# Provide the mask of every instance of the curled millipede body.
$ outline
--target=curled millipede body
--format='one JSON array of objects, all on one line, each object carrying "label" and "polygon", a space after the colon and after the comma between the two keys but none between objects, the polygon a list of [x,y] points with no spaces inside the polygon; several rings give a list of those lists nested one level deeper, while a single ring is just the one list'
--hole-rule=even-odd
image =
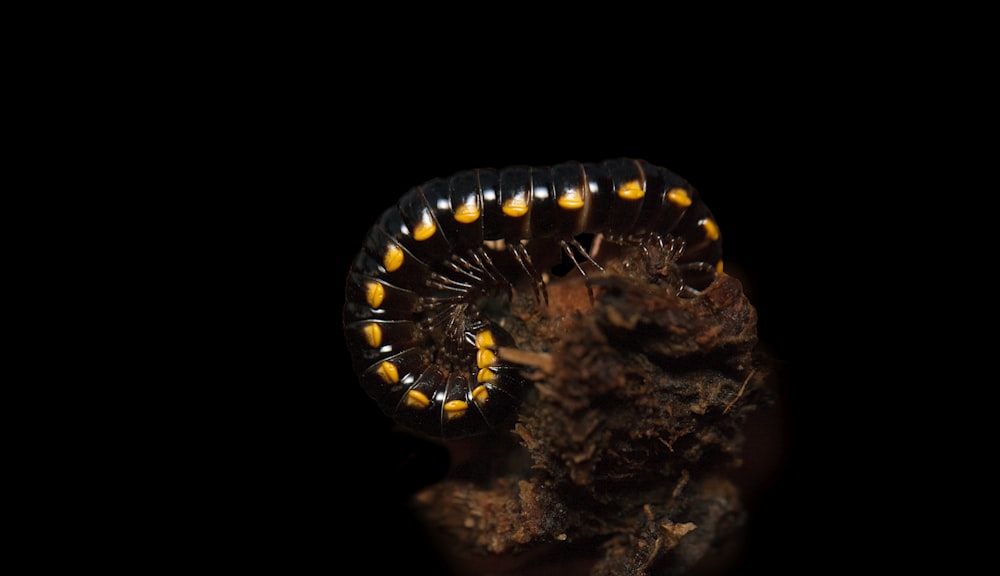
[{"label": "curled millipede body", "polygon": [[672,271],[673,286],[681,296],[694,296],[710,284],[721,270],[721,239],[717,223],[693,187],[672,172],[642,160],[621,158],[597,163],[568,162],[547,167],[518,166],[464,171],[414,187],[376,220],[353,262],[347,281],[343,319],[348,345],[363,388],[399,425],[434,436],[461,437],[488,431],[504,424],[516,413],[525,384],[518,365],[502,357],[501,347],[516,347],[514,340],[483,308],[486,302],[511,295],[515,280],[528,279],[540,306],[548,303],[545,278],[534,262],[549,261],[561,251],[585,278],[588,268],[601,271],[601,265],[579,242],[581,235],[597,235],[602,241],[636,246]]}]

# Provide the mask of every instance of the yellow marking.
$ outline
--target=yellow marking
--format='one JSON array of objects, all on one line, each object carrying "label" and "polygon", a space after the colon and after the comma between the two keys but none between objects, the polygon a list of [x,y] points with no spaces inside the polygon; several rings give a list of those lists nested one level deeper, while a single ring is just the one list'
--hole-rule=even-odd
[{"label": "yellow marking", "polygon": [[582,208],[584,206],[585,202],[580,190],[575,188],[572,188],[565,191],[563,195],[557,201],[558,205],[563,208],[569,210],[574,210]]},{"label": "yellow marking", "polygon": [[377,348],[381,345],[382,335],[381,327],[376,323],[369,323],[363,327],[363,334],[369,346],[373,348]]},{"label": "yellow marking", "polygon": [[468,403],[461,400],[451,400],[453,401],[446,402],[443,407],[446,415],[449,419],[462,416],[468,408]]},{"label": "yellow marking", "polygon": [[394,271],[401,267],[404,261],[404,254],[402,249],[398,246],[394,244],[387,245],[387,249],[383,259],[383,265],[386,270],[390,272]]},{"label": "yellow marking", "polygon": [[454,219],[460,223],[467,224],[474,222],[480,217],[480,210],[477,204],[473,203],[465,204],[454,210]]},{"label": "yellow marking", "polygon": [[518,194],[518,195],[508,199],[503,203],[502,211],[507,215],[513,217],[518,217],[522,216],[528,212],[528,204],[526,198],[523,194]]},{"label": "yellow marking", "polygon": [[716,271],[719,275],[723,273],[723,262],[724,261],[720,260],[716,263]]},{"label": "yellow marking", "polygon": [[417,390],[408,390],[405,403],[408,407],[420,409],[428,407],[430,403],[429,398],[423,393]]},{"label": "yellow marking", "polygon": [[476,347],[481,349],[484,348],[495,348],[496,344],[493,336],[491,330],[483,330],[477,334],[476,339]]},{"label": "yellow marking", "polygon": [[705,231],[707,237],[711,240],[718,240],[720,235],[718,227],[716,223],[711,219],[706,218],[699,221],[699,225],[703,227]]},{"label": "yellow marking", "polygon": [[477,382],[481,383],[492,382],[496,380],[496,374],[487,368],[482,368],[477,375]]},{"label": "yellow marking", "polygon": [[394,364],[388,361],[383,361],[376,372],[387,384],[396,384],[399,380],[398,369]]},{"label": "yellow marking", "polygon": [[638,180],[634,180],[627,182],[620,187],[617,192],[619,197],[626,200],[636,200],[640,199],[644,196],[645,192],[642,186]]},{"label": "yellow marking", "polygon": [[489,394],[488,390],[484,385],[480,385],[473,390],[472,395],[475,401],[479,404],[484,404],[488,400]]},{"label": "yellow marking", "polygon": [[496,355],[492,351],[488,349],[480,349],[477,353],[477,364],[479,368],[486,368],[493,365],[496,359]]},{"label": "yellow marking", "polygon": [[413,232],[413,236],[415,240],[420,241],[426,240],[434,235],[436,231],[436,224],[430,213],[425,211],[422,216],[421,220],[415,225]]},{"label": "yellow marking", "polygon": [[366,285],[366,301],[371,307],[375,309],[379,308],[385,297],[385,288],[381,283],[375,282],[368,282]]},{"label": "yellow marking", "polygon": [[687,191],[682,188],[673,188],[667,192],[667,199],[672,203],[683,208],[691,205],[692,201]]}]

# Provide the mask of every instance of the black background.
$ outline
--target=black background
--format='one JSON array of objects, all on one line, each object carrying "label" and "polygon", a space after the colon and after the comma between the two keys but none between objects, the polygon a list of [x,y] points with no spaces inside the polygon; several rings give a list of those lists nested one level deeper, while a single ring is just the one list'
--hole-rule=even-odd
[{"label": "black background", "polygon": [[[956,315],[979,322],[987,303],[969,302],[967,288],[989,288],[970,233],[990,230],[976,197],[990,186],[961,187],[937,167],[948,150],[970,141],[978,154],[960,157],[962,170],[982,162],[982,147],[965,134],[940,134],[942,126],[982,131],[983,118],[960,103],[983,92],[956,82],[967,73],[937,42],[885,42],[900,26],[854,16],[818,29],[816,19],[755,19],[726,10],[739,34],[704,35],[688,21],[625,9],[617,23],[611,5],[545,22],[539,10],[508,9],[445,18],[417,5],[415,13],[372,4],[375,14],[294,15],[226,13],[191,32],[191,14],[149,53],[112,37],[111,83],[85,67],[59,97],[85,92],[93,100],[71,110],[88,128],[36,134],[81,156],[79,169],[55,161],[50,169],[77,181],[66,189],[81,203],[104,198],[116,210],[97,209],[113,224],[97,232],[108,239],[114,286],[80,273],[56,289],[98,288],[154,337],[126,325],[117,334],[141,351],[135,356],[99,339],[101,369],[85,375],[101,385],[107,371],[139,360],[126,385],[124,423],[109,418],[114,478],[96,477],[128,511],[119,527],[125,541],[102,538],[116,556],[133,543],[154,550],[142,561],[296,571],[432,572],[436,560],[401,502],[441,471],[437,453],[399,437],[357,384],[344,346],[340,318],[347,265],[374,219],[413,184],[473,167],[637,157],[667,167],[695,185],[721,225],[727,271],[741,279],[759,314],[760,344],[780,362],[782,401],[777,436],[752,436],[748,450],[781,448],[778,466],[752,499],[747,555],[735,574],[834,566],[867,567],[876,552],[895,567],[901,556],[923,561],[925,550],[904,539],[901,554],[885,554],[886,540],[906,527],[935,537],[953,524],[926,522],[925,513],[948,511],[939,481],[966,460],[940,449],[946,431],[966,432],[966,407],[981,403],[964,378],[929,376],[926,359],[965,360],[941,348],[979,339],[966,331],[944,332],[928,322]],[[80,520],[82,534],[103,514],[104,496],[83,495],[98,512]],[[931,349],[914,361],[906,335]],[[60,475],[57,482],[76,482],[86,468]],[[83,246],[84,267],[102,257]],[[102,225],[80,216],[86,236]],[[958,265],[955,256],[977,255],[974,266]],[[914,409],[911,399],[928,399],[934,406]],[[126,193],[102,197],[108,183]],[[930,484],[910,496],[914,480]],[[946,551],[950,561],[969,545]],[[84,306],[101,318],[103,305]],[[963,422],[942,422],[945,412]]]}]

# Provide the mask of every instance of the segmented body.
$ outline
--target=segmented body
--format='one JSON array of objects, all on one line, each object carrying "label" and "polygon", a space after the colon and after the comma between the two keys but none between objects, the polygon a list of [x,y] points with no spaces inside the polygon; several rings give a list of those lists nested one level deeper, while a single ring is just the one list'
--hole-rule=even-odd
[{"label": "segmented body", "polygon": [[533,263],[549,252],[563,250],[585,276],[581,260],[601,269],[576,240],[582,234],[600,235],[605,241],[640,246],[644,252],[664,253],[676,277],[676,288],[683,297],[693,295],[710,284],[721,269],[721,238],[715,220],[692,186],[672,172],[640,160],[622,158],[596,163],[569,162],[548,167],[516,167],[465,171],[415,187],[381,215],[367,235],[348,276],[343,316],[345,333],[362,386],[384,411],[404,426],[433,436],[458,437],[480,433],[505,424],[516,412],[525,383],[516,364],[504,360],[498,349],[516,345],[511,336],[481,309],[484,302],[509,295],[516,276],[523,274],[533,285],[539,305],[548,302],[543,275]]}]

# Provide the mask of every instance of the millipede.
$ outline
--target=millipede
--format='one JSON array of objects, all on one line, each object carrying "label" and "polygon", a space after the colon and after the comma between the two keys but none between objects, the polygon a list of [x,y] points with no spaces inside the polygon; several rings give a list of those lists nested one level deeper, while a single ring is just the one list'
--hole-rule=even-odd
[{"label": "millipede", "polygon": [[[516,281],[529,281],[538,306],[548,305],[547,276],[537,264],[565,256],[565,261],[587,279],[604,271],[594,247],[604,242],[635,247],[651,268],[669,271],[670,286],[680,297],[696,297],[722,272],[721,237],[714,217],[690,183],[668,170],[637,159],[619,158],[596,163],[567,162],[545,167],[518,166],[466,170],[413,187],[375,221],[353,261],[346,283],[343,325],[354,368],[366,393],[400,425],[429,435],[447,438],[470,436],[496,429],[517,413],[526,384],[519,365],[503,358],[502,347],[516,348],[516,341],[486,309],[496,300],[510,301]],[[581,241],[599,239],[587,249]]]}]

